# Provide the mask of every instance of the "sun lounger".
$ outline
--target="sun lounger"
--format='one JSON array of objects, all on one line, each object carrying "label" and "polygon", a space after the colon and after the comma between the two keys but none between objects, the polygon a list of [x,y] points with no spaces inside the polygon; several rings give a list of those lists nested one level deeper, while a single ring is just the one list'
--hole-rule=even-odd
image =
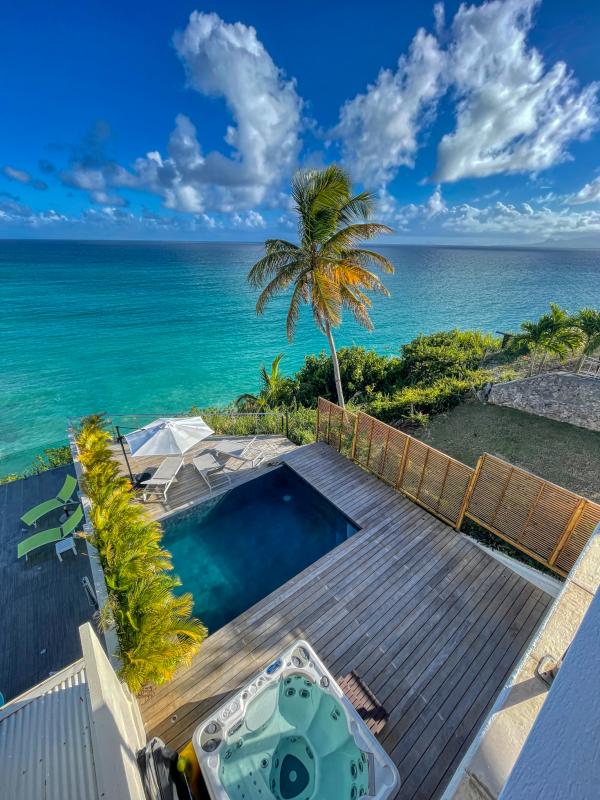
[{"label": "sun lounger", "polygon": [[73,533],[82,521],[84,516],[82,508],[80,504],[75,511],[67,519],[63,525],[33,534],[18,544],[18,558],[26,556],[34,550],[47,544],[54,543],[67,536]]},{"label": "sun lounger", "polygon": [[61,489],[55,497],[41,503],[29,510],[21,517],[21,521],[28,526],[34,525],[41,517],[48,513],[59,508],[69,502],[77,486],[77,481],[72,475],[67,475]]},{"label": "sun lounger", "polygon": [[163,501],[167,502],[167,492],[171,485],[175,480],[177,474],[183,465],[183,459],[179,456],[168,456],[162,462],[152,477],[142,482],[144,487],[143,500],[146,501],[149,495],[162,495]]},{"label": "sun lounger", "polygon": [[228,440],[224,440],[215,445],[215,450],[222,455],[228,458],[233,458],[239,461],[254,467],[259,466],[265,458],[265,454],[261,446],[255,436],[251,441],[245,444],[238,439]]},{"label": "sun lounger", "polygon": [[223,465],[217,460],[211,452],[206,452],[193,459],[193,465],[206,483],[211,492],[219,484],[219,480],[225,483],[230,483],[230,477],[224,471]]}]

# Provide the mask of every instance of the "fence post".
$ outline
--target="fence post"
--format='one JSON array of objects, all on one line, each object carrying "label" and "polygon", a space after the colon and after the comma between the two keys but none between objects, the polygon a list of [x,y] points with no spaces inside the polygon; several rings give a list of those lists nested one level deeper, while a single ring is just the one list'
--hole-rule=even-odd
[{"label": "fence post", "polygon": [[572,515],[548,560],[548,565],[553,566],[561,552],[564,548],[583,513],[587,504],[586,499],[581,499],[579,502]]},{"label": "fence post", "polygon": [[318,443],[319,439],[320,429],[320,398],[318,398],[317,408],[316,423],[316,435],[315,439]]},{"label": "fence post", "polygon": [[465,492],[455,527],[458,532],[461,529],[466,511],[468,507],[469,503],[479,476],[485,455],[481,455],[478,460],[475,469]]},{"label": "fence post", "polygon": [[358,411],[355,416],[353,436],[352,444],[351,449],[351,453],[350,457],[352,461],[355,461],[356,446],[358,429],[359,417],[362,412]]},{"label": "fence post", "polygon": [[286,407],[285,412],[285,435],[289,440],[289,419],[288,410]]}]

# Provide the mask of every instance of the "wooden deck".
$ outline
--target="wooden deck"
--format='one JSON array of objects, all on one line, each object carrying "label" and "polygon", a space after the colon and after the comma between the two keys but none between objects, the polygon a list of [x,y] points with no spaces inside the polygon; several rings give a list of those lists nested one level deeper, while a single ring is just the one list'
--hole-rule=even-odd
[{"label": "wooden deck", "polygon": [[261,669],[286,645],[299,637],[306,638],[338,679],[355,669],[390,715],[378,738],[399,768],[403,784],[396,798],[437,798],[444,788],[552,599],[473,544],[473,543],[322,443],[295,449],[284,460],[361,526],[361,530],[272,594],[208,638],[192,665],[141,703],[147,733],[159,736],[176,749],[190,739],[197,724],[219,703]]},{"label": "wooden deck", "polygon": [[[212,492],[192,464],[193,458],[204,452],[214,449],[221,441],[233,439],[242,443],[251,441],[253,437],[232,436],[228,437],[213,435],[185,454],[184,465],[178,474],[175,481],[168,490],[166,503],[152,497],[144,504],[151,516],[158,519],[189,507],[249,479],[256,477],[258,470],[265,469],[272,460],[277,461],[280,457],[297,447],[284,436],[260,435],[256,437],[256,443],[265,453],[264,462],[256,469],[230,457],[226,465],[226,472],[230,479],[229,485],[222,481]],[[164,458],[158,456],[140,458],[128,456],[134,476],[145,472],[154,473]],[[120,445],[115,443],[111,450],[121,466],[122,474],[127,476],[128,472]]]},{"label": "wooden deck", "polygon": [[[7,700],[14,697],[82,656],[78,627],[93,617],[94,612],[80,581],[85,576],[92,579],[85,541],[77,541],[77,557],[70,551],[64,554],[62,564],[57,560],[54,545],[48,545],[32,553],[27,560],[17,558],[17,544],[28,535],[20,521],[21,514],[38,503],[55,496],[60,489],[67,473],[74,474],[72,466],[51,470],[41,474],[0,486],[0,690]],[[41,518],[37,531],[57,525],[59,511]]]}]

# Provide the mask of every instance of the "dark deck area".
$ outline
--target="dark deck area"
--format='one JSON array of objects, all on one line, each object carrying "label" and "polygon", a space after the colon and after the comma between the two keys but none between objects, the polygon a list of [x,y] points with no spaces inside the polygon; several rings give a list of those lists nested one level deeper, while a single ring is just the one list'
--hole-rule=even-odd
[{"label": "dark deck area", "polygon": [[[68,471],[74,475],[73,467],[61,467],[41,474],[0,486],[0,652],[0,690],[8,701],[63,667],[81,657],[78,626],[92,619],[94,610],[89,604],[81,583],[82,576],[92,577],[84,541],[77,542],[78,556],[69,551],[63,555],[63,563],[58,562],[53,545],[48,545],[31,554],[28,560],[17,558],[17,543],[28,535],[19,519],[25,510],[54,496],[61,487]],[[38,524],[37,531],[56,526],[58,511],[43,517]]]},{"label": "dark deck area", "polygon": [[399,768],[403,784],[396,798],[434,798],[440,795],[550,603],[550,597],[488,555],[470,541],[322,443],[299,448],[283,459],[363,528],[359,532],[206,640],[192,664],[141,704],[148,734],[161,736],[168,745],[178,748],[190,739],[197,724],[228,695],[264,667],[288,642],[305,637],[338,679],[355,670],[389,713],[389,720],[378,737]]}]

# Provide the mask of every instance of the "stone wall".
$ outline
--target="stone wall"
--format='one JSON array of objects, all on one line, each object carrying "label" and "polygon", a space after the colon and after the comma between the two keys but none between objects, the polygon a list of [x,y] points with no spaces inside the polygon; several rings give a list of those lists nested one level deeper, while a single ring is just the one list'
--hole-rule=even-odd
[{"label": "stone wall", "polygon": [[551,372],[527,378],[494,385],[488,401],[497,405],[510,407],[523,411],[556,420],[570,423],[591,430],[600,431],[600,380],[573,373],[559,372]]}]

